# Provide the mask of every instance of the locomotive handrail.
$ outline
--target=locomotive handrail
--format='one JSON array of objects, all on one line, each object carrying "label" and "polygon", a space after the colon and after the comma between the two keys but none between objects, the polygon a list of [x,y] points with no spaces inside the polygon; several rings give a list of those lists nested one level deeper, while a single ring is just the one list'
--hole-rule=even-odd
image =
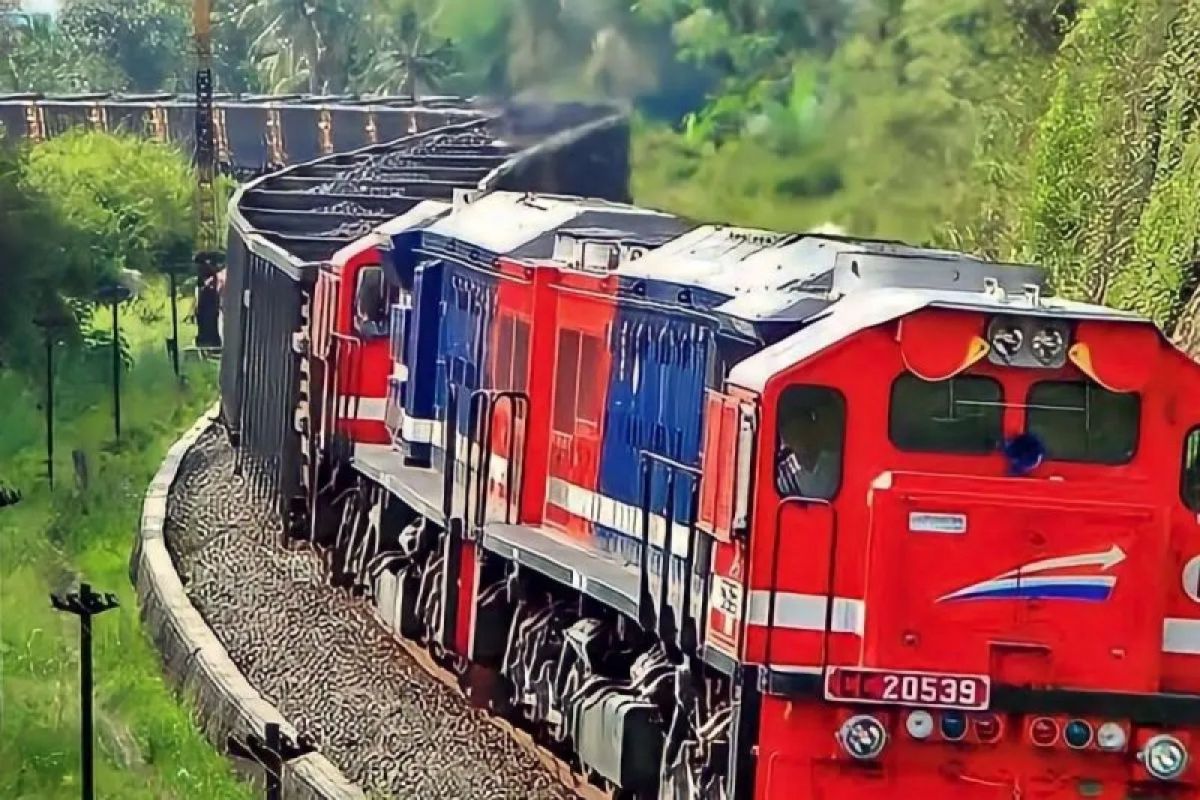
[{"label": "locomotive handrail", "polygon": [[[491,464],[494,457],[493,444],[495,414],[503,401],[508,400],[514,422],[509,427],[505,450],[509,455],[508,465],[505,471],[506,495],[505,523],[513,524],[514,468],[514,451],[513,445],[516,434],[516,421],[519,409],[524,409],[525,415],[520,419],[527,421],[530,410],[530,399],[525,392],[514,390],[476,390],[472,398],[473,404],[476,398],[485,398],[479,405],[487,407],[486,416],[481,421],[484,426],[479,442],[468,440],[468,460],[471,455],[471,448],[479,447],[478,463],[476,470],[475,502],[472,533],[477,537],[485,524],[491,476]],[[523,473],[529,438],[525,437],[522,442],[518,467],[523,480]],[[467,497],[469,498],[471,475],[468,471]]]},{"label": "locomotive handrail", "polygon": [[[691,479],[690,507],[688,517],[688,552],[685,559],[683,595],[681,599],[681,629],[693,631],[686,636],[680,636],[678,643],[684,649],[696,646],[694,622],[691,618],[691,597],[694,579],[693,572],[698,530],[697,522],[700,470],[677,460],[643,449],[639,454],[642,483],[642,526],[638,612],[639,622],[645,630],[654,630],[673,659],[678,659],[676,636],[681,631],[675,628],[669,594],[670,588],[677,476],[681,473]],[[664,511],[665,527],[659,597],[659,611],[655,613],[649,583],[650,527],[654,466],[659,465],[667,468],[666,506]]]},{"label": "locomotive handrail", "polygon": [[[332,331],[330,336],[338,345],[335,349],[338,355],[333,364],[333,403],[334,409],[331,442],[335,449],[343,447],[343,441],[353,437],[345,437],[339,429],[338,422],[344,419],[357,419],[361,401],[361,395],[349,395],[341,390],[340,373],[343,358],[348,360],[347,368],[350,374],[347,379],[350,385],[361,385],[362,358],[360,357],[362,345],[362,341],[353,335]],[[353,410],[353,417],[349,416]]]},{"label": "locomotive handrail", "polygon": [[447,407],[446,420],[443,430],[443,516],[448,526],[452,517],[454,485],[457,468],[457,428],[459,387],[447,372]]},{"label": "locomotive handrail", "polygon": [[829,559],[827,569],[825,593],[825,613],[822,633],[820,666],[823,675],[829,664],[829,640],[832,624],[838,534],[839,530],[836,509],[828,499],[789,496],[782,499],[776,509],[772,548],[766,631],[766,640],[763,657],[764,666],[768,669],[772,668],[771,658],[775,626],[774,622],[778,591],[779,552],[784,508],[792,506],[804,507],[821,506],[828,508],[832,517],[832,526]]}]

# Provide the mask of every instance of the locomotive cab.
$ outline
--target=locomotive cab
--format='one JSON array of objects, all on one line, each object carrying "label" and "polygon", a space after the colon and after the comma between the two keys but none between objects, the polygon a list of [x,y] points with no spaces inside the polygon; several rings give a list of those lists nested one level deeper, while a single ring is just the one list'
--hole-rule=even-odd
[{"label": "locomotive cab", "polygon": [[[961,267],[955,290],[876,286],[849,292],[811,325],[735,366],[721,404],[755,409],[755,441],[719,433],[720,415],[709,414],[706,474],[752,459],[752,481],[725,480],[725,535],[717,553],[708,643],[759,668],[762,699],[755,784],[757,796],[851,797],[1122,797],[1139,788],[1195,791],[1189,750],[1196,731],[1200,610],[1195,587],[1200,537],[1187,493],[1188,432],[1200,419],[1187,403],[1198,369],[1142,320],[1105,309],[1045,299],[1024,273],[1001,281],[971,272]],[[738,533],[736,507],[747,507]]]}]

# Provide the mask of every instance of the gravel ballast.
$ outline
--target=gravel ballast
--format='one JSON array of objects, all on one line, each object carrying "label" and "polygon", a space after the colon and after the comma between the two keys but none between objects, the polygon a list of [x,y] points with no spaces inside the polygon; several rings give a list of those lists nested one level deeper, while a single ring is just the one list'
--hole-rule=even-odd
[{"label": "gravel ballast", "polygon": [[401,798],[515,798],[541,800],[576,797],[532,753],[467,703],[455,691],[417,664],[380,624],[366,602],[325,584],[319,556],[311,550],[282,548],[278,523],[271,517],[267,492],[250,478],[234,474],[235,454],[223,430],[216,424],[203,433],[183,461],[169,497],[165,530],[167,544],[190,598],[250,683],[299,731],[315,738],[321,752],[366,792],[386,792]]}]

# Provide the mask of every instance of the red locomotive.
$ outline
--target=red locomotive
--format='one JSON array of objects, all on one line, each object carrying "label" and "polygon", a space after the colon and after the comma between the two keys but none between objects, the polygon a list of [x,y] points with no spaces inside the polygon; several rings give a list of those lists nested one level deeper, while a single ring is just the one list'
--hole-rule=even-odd
[{"label": "red locomotive", "polygon": [[300,532],[330,547],[336,581],[370,596],[395,633],[427,645],[479,705],[515,720],[614,797],[791,800],[855,798],[1200,798],[1200,775],[1192,762],[1200,727],[1200,415],[1200,369],[1138,316],[1049,297],[1043,270],[895,243],[704,226],[614,202],[494,190],[424,202],[323,262],[302,340],[311,410],[303,452],[315,458]]}]

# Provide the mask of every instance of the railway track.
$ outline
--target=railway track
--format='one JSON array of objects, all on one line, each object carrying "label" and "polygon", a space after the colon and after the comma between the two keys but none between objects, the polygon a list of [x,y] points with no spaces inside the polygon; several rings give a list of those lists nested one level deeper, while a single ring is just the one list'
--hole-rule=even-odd
[{"label": "railway track", "polygon": [[377,616],[370,602],[329,586],[320,554],[308,547],[283,548],[279,523],[272,512],[269,494],[251,475],[237,473],[237,456],[219,426],[204,434],[184,459],[167,505],[166,541],[189,596],[247,678],[301,732],[313,738],[321,752],[363,789],[405,798],[505,798],[539,800],[604,797],[555,756],[533,742],[529,734],[470,707],[453,676],[433,663],[425,651],[394,638]]}]

